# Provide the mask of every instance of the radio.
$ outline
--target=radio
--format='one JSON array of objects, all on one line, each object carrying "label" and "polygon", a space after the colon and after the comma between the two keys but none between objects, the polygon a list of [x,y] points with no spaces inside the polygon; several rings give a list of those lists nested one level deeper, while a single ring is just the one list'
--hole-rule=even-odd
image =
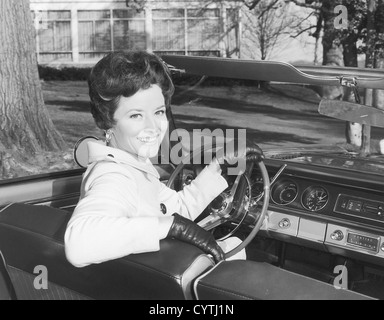
[{"label": "radio", "polygon": [[378,252],[380,243],[380,237],[375,237],[367,236],[351,232],[349,232],[347,238],[347,243],[354,246],[369,250],[369,251]]}]

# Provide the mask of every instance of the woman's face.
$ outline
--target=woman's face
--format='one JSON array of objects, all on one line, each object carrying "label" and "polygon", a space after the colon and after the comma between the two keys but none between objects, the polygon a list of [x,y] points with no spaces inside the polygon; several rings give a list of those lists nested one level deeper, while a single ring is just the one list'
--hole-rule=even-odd
[{"label": "woman's face", "polygon": [[168,123],[166,113],[165,100],[160,87],[157,85],[152,85],[149,89],[141,90],[131,97],[121,97],[116,111],[114,117],[116,124],[112,129],[113,133],[111,142],[111,146],[121,149],[139,156],[139,158],[145,159],[156,156],[162,141],[168,128]]}]

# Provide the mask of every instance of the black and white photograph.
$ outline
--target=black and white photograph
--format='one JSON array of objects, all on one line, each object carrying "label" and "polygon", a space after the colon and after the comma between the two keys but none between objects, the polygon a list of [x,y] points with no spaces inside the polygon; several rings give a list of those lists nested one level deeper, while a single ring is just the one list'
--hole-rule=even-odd
[{"label": "black and white photograph", "polygon": [[141,317],[185,318],[216,317],[242,318],[248,315],[240,301],[269,300],[384,300],[384,0],[0,0],[0,300],[110,300],[145,301],[128,306]]}]

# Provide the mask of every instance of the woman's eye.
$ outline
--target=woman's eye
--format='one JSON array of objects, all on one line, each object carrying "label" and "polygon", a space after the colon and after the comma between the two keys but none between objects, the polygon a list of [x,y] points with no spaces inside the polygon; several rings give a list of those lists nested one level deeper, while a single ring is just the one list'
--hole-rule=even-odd
[{"label": "woman's eye", "polygon": [[141,115],[141,114],[133,114],[129,117],[132,119],[137,119],[142,116]]},{"label": "woman's eye", "polygon": [[165,115],[165,110],[160,110],[156,112],[156,115],[162,116]]}]

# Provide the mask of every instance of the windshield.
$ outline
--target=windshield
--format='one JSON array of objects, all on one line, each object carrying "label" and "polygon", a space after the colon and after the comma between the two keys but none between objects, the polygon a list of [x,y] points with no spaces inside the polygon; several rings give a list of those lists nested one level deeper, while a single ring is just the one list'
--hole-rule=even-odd
[{"label": "windshield", "polygon": [[[0,33],[5,52],[0,61],[0,121],[1,125],[0,146],[0,181],[79,169],[73,154],[76,141],[88,135],[104,141],[105,131],[97,128],[91,113],[87,81],[91,67],[109,52],[119,50],[145,50],[159,55],[171,69],[175,90],[171,103],[173,118],[168,119],[173,128],[205,136],[219,129],[225,137],[232,135],[239,137],[244,132],[261,147],[268,158],[302,162],[312,165],[332,166],[362,172],[372,172],[383,175],[384,128],[363,126],[359,123],[318,113],[321,100],[343,101],[371,105],[378,109],[384,107],[382,72],[370,68],[383,65],[380,56],[383,34],[377,31],[367,32],[372,15],[366,1],[350,1],[344,5],[327,6],[323,1],[248,1],[129,1],[90,1],[86,3],[31,0],[24,3],[22,9],[12,10],[11,4],[17,6],[18,1],[12,1],[2,14]],[[170,57],[194,57],[190,66]],[[366,78],[380,80],[369,84]],[[329,66],[326,72],[320,66]],[[20,42],[18,36],[28,40]],[[336,105],[334,110],[344,110]],[[232,64],[243,61],[247,64]]]},{"label": "windshield", "polygon": [[[175,77],[176,91],[173,101],[173,113],[175,117],[176,126],[187,130],[192,133],[203,131],[208,135],[218,129],[225,131],[231,129],[246,129],[247,137],[256,142],[264,151],[268,158],[281,159],[315,165],[330,166],[363,172],[373,172],[379,174],[384,174],[384,157],[381,153],[380,144],[384,136],[384,128],[370,127],[370,154],[361,155],[362,137],[362,125],[345,121],[320,114],[318,110],[324,95],[329,96],[343,93],[343,86],[319,86],[289,83],[256,81],[213,77],[200,77],[184,74]],[[359,97],[364,95],[364,89],[360,89]],[[336,101],[343,97],[336,96]]]}]

